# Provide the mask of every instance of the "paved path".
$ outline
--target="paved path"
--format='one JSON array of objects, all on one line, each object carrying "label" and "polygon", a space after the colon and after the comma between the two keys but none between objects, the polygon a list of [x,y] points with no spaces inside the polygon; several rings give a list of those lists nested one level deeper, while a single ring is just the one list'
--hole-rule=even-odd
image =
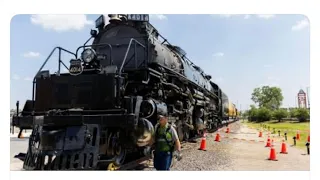
[{"label": "paved path", "polygon": [[17,137],[10,137],[10,169],[13,170],[22,170],[23,162],[20,160],[13,157],[21,152],[24,153],[26,153],[28,146],[28,142],[29,138],[18,139]]},{"label": "paved path", "polygon": [[[275,134],[274,140],[275,139],[274,147],[276,151],[276,157],[278,161],[271,161],[267,160],[270,154],[270,148],[265,147],[268,134],[264,133],[262,138],[258,137],[259,132],[255,129],[251,129],[239,123],[234,125],[240,127],[235,129],[234,133],[240,133],[238,134],[231,134],[230,138],[231,137],[236,137],[241,140],[232,140],[232,147],[230,150],[232,161],[232,168],[229,170],[241,170],[250,171],[255,170],[259,171],[263,170],[274,171],[310,171],[310,156],[306,154],[306,149],[299,149],[295,147],[290,146],[290,143],[286,142],[285,141],[286,145],[288,154],[281,154],[282,138],[278,138]],[[248,140],[246,141],[240,139],[242,139]],[[259,142],[262,140],[263,142]]]}]

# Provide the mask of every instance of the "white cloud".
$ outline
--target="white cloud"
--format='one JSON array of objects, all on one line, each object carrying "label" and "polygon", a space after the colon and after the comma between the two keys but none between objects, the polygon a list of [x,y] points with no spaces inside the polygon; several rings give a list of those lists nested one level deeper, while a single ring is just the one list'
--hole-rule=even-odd
[{"label": "white cloud", "polygon": [[248,19],[252,16],[250,15],[248,15],[248,14],[244,16],[244,19]]},{"label": "white cloud", "polygon": [[20,78],[18,75],[14,74],[12,77],[12,79],[17,80],[21,79]]},{"label": "white cloud", "polygon": [[220,52],[213,54],[214,57],[220,57],[224,56],[224,53]]},{"label": "white cloud", "polygon": [[29,58],[38,57],[40,56],[40,53],[39,52],[35,52],[30,51],[30,52],[25,53],[24,52],[23,57]]},{"label": "white cloud", "polygon": [[304,19],[300,21],[299,22],[298,20],[294,26],[292,26],[292,30],[294,31],[298,31],[303,29],[309,26],[309,22],[308,19]]},{"label": "white cloud", "polygon": [[256,16],[259,18],[266,19],[270,19],[275,17],[275,15],[269,14],[261,14]]},{"label": "white cloud", "polygon": [[49,14],[51,15],[32,15],[30,19],[32,24],[39,25],[43,27],[45,29],[53,29],[54,31],[61,32],[71,30],[81,30],[87,25],[94,25],[93,21],[87,19],[86,15],[53,15]]},{"label": "white cloud", "polygon": [[166,20],[168,19],[167,16],[166,16],[162,14],[152,14],[148,16],[151,16],[149,17],[153,19]]},{"label": "white cloud", "polygon": [[30,77],[25,77],[24,80],[28,81],[32,81],[32,78]]}]

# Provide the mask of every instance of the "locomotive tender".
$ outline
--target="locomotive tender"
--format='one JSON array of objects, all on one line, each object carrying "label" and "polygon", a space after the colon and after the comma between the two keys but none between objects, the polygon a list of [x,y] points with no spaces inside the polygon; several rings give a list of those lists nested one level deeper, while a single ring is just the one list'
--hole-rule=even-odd
[{"label": "locomotive tender", "polygon": [[[176,128],[180,140],[186,141],[205,130],[215,130],[227,123],[236,121],[238,112],[234,104],[229,101],[227,95],[211,80],[211,76],[206,74],[186,57],[186,53],[179,47],[168,43],[150,23],[148,15],[133,15],[111,14],[109,23],[105,23],[105,16],[101,15],[96,21],[96,30],[92,30],[90,39],[74,53],[58,47],[53,50],[40,69],[34,79],[32,100],[27,100],[21,113],[13,117],[13,123],[21,129],[33,129],[23,167],[28,170],[46,169],[51,170],[68,170],[95,169],[104,168],[110,164],[121,165],[129,152],[143,151],[150,141],[157,119],[157,111],[162,110],[167,111],[169,115],[169,122]],[[53,74],[42,69],[55,50],[59,50],[59,61],[58,72]],[[61,61],[61,52],[72,54],[75,58],[70,60],[69,68]],[[61,63],[70,71],[67,73],[60,73]],[[93,45],[86,45],[92,37]],[[77,55],[81,49],[81,58]]]}]

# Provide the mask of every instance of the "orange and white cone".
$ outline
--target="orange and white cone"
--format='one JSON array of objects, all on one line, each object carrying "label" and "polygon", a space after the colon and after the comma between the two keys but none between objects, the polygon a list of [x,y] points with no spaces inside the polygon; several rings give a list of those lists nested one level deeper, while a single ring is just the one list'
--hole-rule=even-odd
[{"label": "orange and white cone", "polygon": [[199,150],[207,151],[206,150],[206,138],[204,135],[203,138],[202,138]]},{"label": "orange and white cone", "polygon": [[301,132],[297,131],[296,140],[300,140],[300,133]]},{"label": "orange and white cone", "polygon": [[265,147],[271,147],[271,143],[269,137],[267,140],[267,143]]},{"label": "orange and white cone", "polygon": [[227,133],[229,133],[230,130],[229,127],[227,127],[226,132]]},{"label": "orange and white cone", "polygon": [[284,154],[288,154],[285,142],[284,143],[284,139],[282,143],[281,152],[279,153]]},{"label": "orange and white cone", "polygon": [[271,147],[270,151],[270,155],[268,160],[277,161],[278,161],[276,157],[276,152],[274,148],[275,147]]},{"label": "orange and white cone", "polygon": [[218,132],[216,135],[215,141],[220,142],[220,134]]}]

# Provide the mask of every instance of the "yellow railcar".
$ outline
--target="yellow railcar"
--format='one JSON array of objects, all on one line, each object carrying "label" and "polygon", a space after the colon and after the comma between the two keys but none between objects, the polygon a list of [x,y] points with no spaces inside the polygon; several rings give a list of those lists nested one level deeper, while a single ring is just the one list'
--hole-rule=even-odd
[{"label": "yellow railcar", "polygon": [[229,103],[229,112],[228,113],[229,119],[236,119],[238,115],[238,112],[236,107],[235,104],[234,104],[230,102]]}]

